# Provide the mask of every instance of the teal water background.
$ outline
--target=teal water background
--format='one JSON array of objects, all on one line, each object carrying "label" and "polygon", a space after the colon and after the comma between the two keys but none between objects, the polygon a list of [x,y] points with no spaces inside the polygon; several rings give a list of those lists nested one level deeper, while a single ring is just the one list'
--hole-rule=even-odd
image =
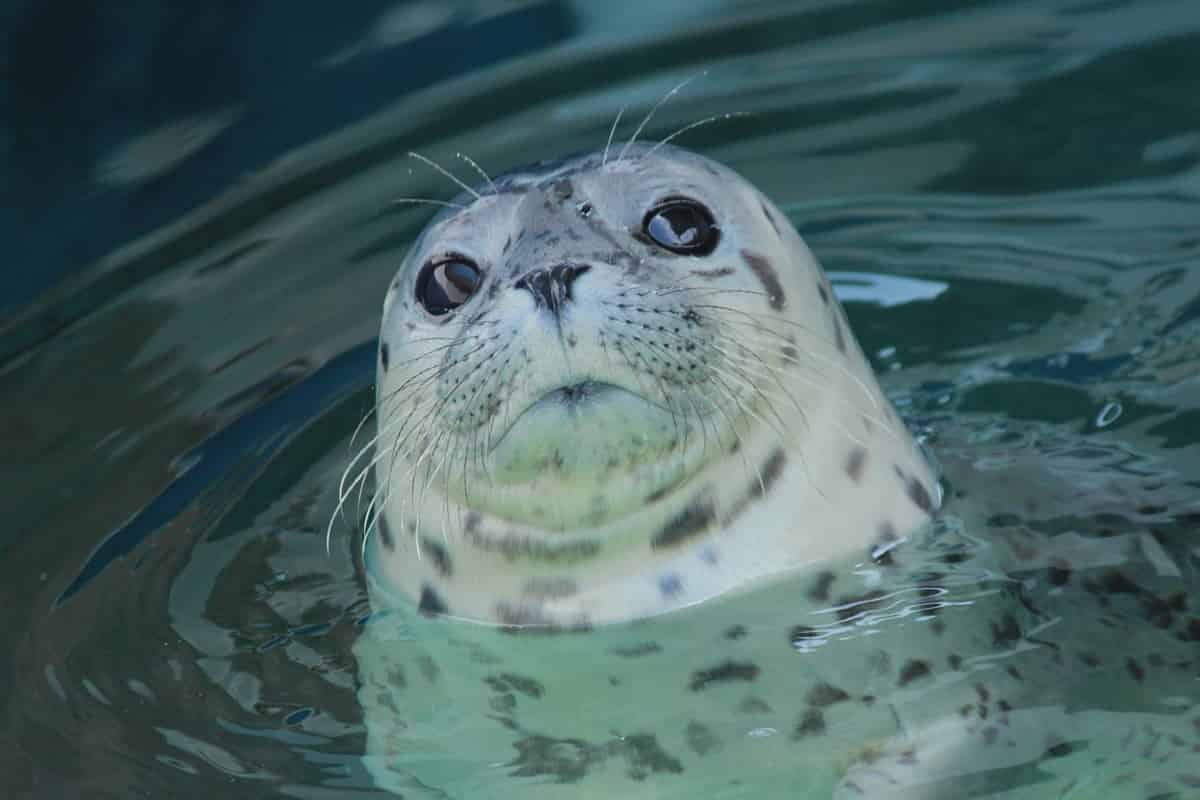
[{"label": "teal water background", "polygon": [[[405,154],[414,149],[471,178],[460,151],[493,172],[602,145],[620,108],[629,106],[621,137],[676,83],[697,75],[646,127],[652,140],[714,114],[748,113],[691,130],[677,141],[733,166],[781,205],[833,277],[860,340],[905,414],[932,439],[960,441],[977,431],[1035,458],[1048,441],[1128,449],[1128,467],[1200,495],[1200,10],[1195,0],[1116,2],[577,2],[280,4],[272,10],[136,3],[81,12],[69,3],[14,3],[0,21],[6,40],[0,157],[5,193],[0,222],[6,244],[0,295],[0,797],[335,797],[373,794],[357,758],[364,740],[350,647],[368,610],[348,524],[336,529],[332,557],[324,549],[329,477],[338,475],[352,431],[371,401],[374,343],[384,291],[406,247],[432,211],[391,202],[398,197],[449,198],[456,187]],[[1194,510],[1172,521],[1185,532],[1200,526]]]}]

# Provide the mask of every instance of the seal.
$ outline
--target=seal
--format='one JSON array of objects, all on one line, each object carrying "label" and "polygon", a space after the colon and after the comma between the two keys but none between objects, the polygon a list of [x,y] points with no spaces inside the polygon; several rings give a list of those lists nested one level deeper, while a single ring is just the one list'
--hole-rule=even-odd
[{"label": "seal", "polygon": [[[441,797],[960,797],[965,774],[1067,792],[1078,778],[1072,743],[1085,739],[1095,798],[1126,797],[1129,781],[1157,786],[1162,761],[1123,757],[1151,741],[1171,741],[1180,754],[1194,738],[1190,722],[1111,704],[1152,682],[1147,660],[1120,667],[1095,655],[1113,635],[1110,625],[1083,626],[1066,644],[1035,644],[1051,616],[1029,599],[996,548],[963,545],[962,531],[988,522],[944,513],[942,483],[876,381],[823,271],[784,215],[756,188],[720,163],[666,144],[631,145],[523,169],[465,192],[429,223],[404,259],[386,295],[379,345],[373,496],[364,553],[374,614],[355,645],[367,732],[366,765],[377,783],[405,795]],[[1040,548],[1027,567],[1078,573],[1117,561],[1135,540],[1112,536],[1102,549]],[[1094,619],[1092,597],[1103,596],[1108,620],[1125,601],[1134,620],[1153,578],[1123,575],[1081,599],[1080,617]],[[1195,651],[1173,617],[1173,641],[1140,624],[1129,646],[1195,670]],[[1081,691],[1071,666],[1086,657],[1105,675]]]}]

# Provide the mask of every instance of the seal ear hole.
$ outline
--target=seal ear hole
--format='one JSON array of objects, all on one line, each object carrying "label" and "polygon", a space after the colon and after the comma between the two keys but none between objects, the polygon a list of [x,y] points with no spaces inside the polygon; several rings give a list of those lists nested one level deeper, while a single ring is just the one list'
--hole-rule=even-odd
[{"label": "seal ear hole", "polygon": [[461,256],[453,255],[429,262],[421,269],[416,282],[416,299],[427,312],[435,316],[442,316],[456,309],[468,301],[478,288],[482,280],[482,275],[477,265],[471,260]]},{"label": "seal ear hole", "polygon": [[659,202],[647,212],[643,220],[642,231],[645,237],[664,249],[681,255],[704,256],[713,252],[719,242],[720,234],[711,212],[702,204],[692,199],[681,197],[672,197]]}]

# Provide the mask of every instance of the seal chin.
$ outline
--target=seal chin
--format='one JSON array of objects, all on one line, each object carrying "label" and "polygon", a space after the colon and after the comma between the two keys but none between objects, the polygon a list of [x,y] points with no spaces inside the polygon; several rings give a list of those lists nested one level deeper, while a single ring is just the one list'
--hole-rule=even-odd
[{"label": "seal chin", "polygon": [[661,459],[677,447],[689,423],[686,416],[665,408],[630,390],[610,383],[588,380],[555,388],[543,394],[515,417],[507,429],[493,444],[489,454],[490,472],[501,480],[527,482],[548,473],[590,479],[599,474]]}]

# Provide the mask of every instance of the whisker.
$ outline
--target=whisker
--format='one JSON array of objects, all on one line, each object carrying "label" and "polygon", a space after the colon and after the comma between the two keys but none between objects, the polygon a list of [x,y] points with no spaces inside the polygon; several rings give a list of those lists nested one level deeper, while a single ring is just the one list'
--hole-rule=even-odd
[{"label": "whisker", "polygon": [[475,161],[469,156],[461,152],[457,152],[455,156],[467,163],[479,174],[486,180],[492,190],[492,195],[499,195],[500,193],[495,183],[485,170]]},{"label": "whisker", "polygon": [[716,115],[685,125],[661,140],[652,147],[646,154],[647,156],[651,155],[663,146],[667,144],[679,136],[689,131],[698,127],[720,121],[730,120],[729,119],[753,116],[752,112],[729,112]]},{"label": "whisker", "polygon": [[481,199],[481,195],[472,188],[443,167],[432,160],[420,154],[413,151],[409,151],[408,156],[423,162],[448,178],[477,199]]},{"label": "whisker", "polygon": [[619,110],[611,126],[603,153],[601,165],[603,166],[606,164],[610,149],[616,130],[623,115],[627,108],[627,105],[623,105]]},{"label": "whisker", "polygon": [[390,205],[413,204],[428,204],[438,206],[455,208],[461,210],[465,210],[466,206],[461,204],[448,201],[443,201],[424,198],[402,197],[393,198],[388,201]]},{"label": "whisker", "polygon": [[622,160],[631,146],[635,143],[641,133],[661,106],[696,78],[707,74],[706,70],[691,76],[678,84],[665,94],[648,112],[634,132],[632,136],[624,145],[618,156],[617,161]]}]

